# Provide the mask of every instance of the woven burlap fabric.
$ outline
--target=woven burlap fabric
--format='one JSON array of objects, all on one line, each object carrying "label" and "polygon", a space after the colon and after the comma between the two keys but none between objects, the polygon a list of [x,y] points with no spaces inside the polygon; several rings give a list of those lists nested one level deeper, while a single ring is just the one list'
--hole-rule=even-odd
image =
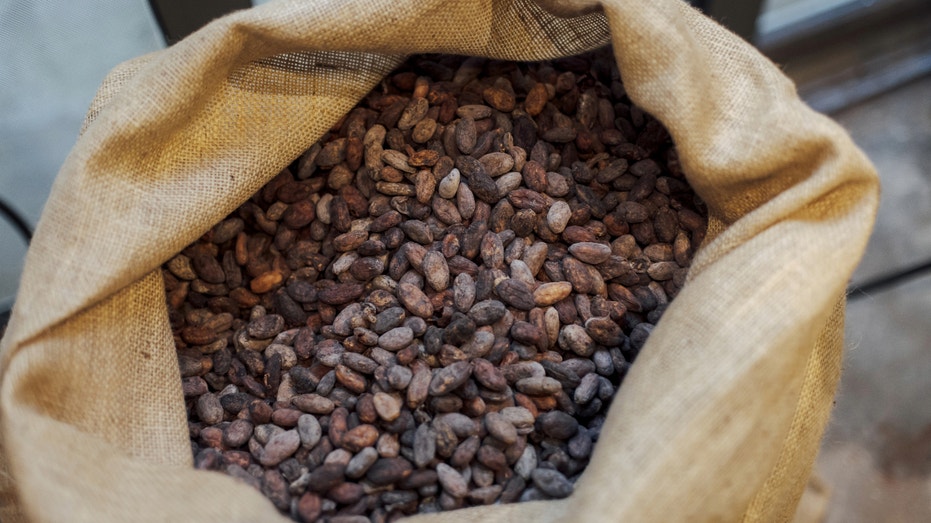
[{"label": "woven burlap fabric", "polygon": [[[611,41],[631,99],[662,121],[673,136],[690,183],[709,205],[709,237],[695,259],[687,285],[664,316],[616,397],[591,462],[572,496],[566,500],[478,508],[420,517],[417,521],[777,521],[789,519],[805,485],[829,413],[840,369],[845,285],[865,247],[877,206],[877,177],[867,160],[838,126],[800,103],[791,82],[749,45],[677,0],[604,0],[601,11],[566,19],[555,17],[530,0],[368,0],[320,2],[278,1],[220,19],[173,47],[119,66],[104,83],[81,135],[58,176],[29,252],[12,320],[2,344],[2,521],[285,521],[256,490],[218,473],[194,471],[177,366],[158,266],[223,218],[308,147],[409,53],[440,52],[528,60],[575,54]],[[563,16],[591,6],[553,1]]]}]

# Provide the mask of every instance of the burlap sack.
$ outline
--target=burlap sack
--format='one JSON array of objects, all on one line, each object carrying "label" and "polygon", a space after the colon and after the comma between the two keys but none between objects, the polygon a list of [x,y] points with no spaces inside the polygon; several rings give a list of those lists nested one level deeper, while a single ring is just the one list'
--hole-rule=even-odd
[{"label": "burlap sack", "polygon": [[[117,68],[104,83],[79,140],[61,170],[30,249],[11,324],[2,344],[2,457],[5,462],[2,521],[286,521],[257,491],[220,474],[193,470],[177,365],[158,266],[227,215],[309,146],[408,53],[439,52],[528,60],[574,54],[612,41],[630,98],[665,123],[677,144],[687,177],[711,210],[708,240],[695,259],[688,283],[659,324],[616,398],[590,465],[570,499],[479,508],[421,517],[415,521],[777,521],[790,519],[808,476],[832,404],[841,358],[845,285],[865,246],[877,204],[877,180],[871,165],[837,125],[807,108],[797,97],[792,83],[752,47],[677,0],[605,0],[602,12],[566,19],[554,17],[531,0],[367,0],[324,2],[282,0],[220,19],[179,44]],[[589,6],[554,2],[565,16]]]}]

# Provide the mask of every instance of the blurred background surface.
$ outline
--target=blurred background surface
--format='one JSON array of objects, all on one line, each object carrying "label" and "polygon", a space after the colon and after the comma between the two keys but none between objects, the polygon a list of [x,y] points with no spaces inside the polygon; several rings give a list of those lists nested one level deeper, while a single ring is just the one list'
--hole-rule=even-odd
[{"label": "blurred background surface", "polygon": [[[814,496],[806,498],[805,509],[829,522],[931,521],[931,325],[931,156],[931,2],[920,0],[696,0],[691,2],[757,45],[797,82],[800,95],[814,108],[835,117],[876,165],[884,185],[877,225],[865,257],[853,280],[848,316],[845,368],[833,415],[817,465]],[[0,113],[0,198],[33,229],[56,175],[77,137],[86,110],[106,72],[122,61],[160,49],[232,7],[249,7],[249,0],[202,0],[196,3],[173,0],[88,0],[81,2],[37,0],[0,0]],[[0,315],[13,303],[26,246],[23,236],[9,220],[0,217]]]}]

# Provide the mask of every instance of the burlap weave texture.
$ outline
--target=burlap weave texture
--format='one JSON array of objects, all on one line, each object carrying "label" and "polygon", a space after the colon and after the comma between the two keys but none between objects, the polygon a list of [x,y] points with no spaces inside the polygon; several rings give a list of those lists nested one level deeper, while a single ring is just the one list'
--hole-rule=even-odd
[{"label": "burlap weave texture", "polygon": [[618,393],[588,469],[570,499],[464,510],[415,518],[419,521],[783,521],[790,518],[805,484],[828,416],[841,366],[844,288],[864,249],[876,212],[878,183],[872,166],[837,125],[803,105],[788,78],[753,48],[678,0],[603,0],[602,11],[573,18],[556,18],[531,0],[352,0],[343,2],[279,1],[221,18],[173,47],[119,66],[103,84],[81,135],[59,174],[28,255],[20,292],[2,349],[2,521],[285,521],[258,492],[223,475],[193,470],[179,377],[158,266],[232,211],[310,145],[409,53],[442,52],[528,61],[578,53],[612,42],[629,97],[669,128],[689,181],[710,208],[709,234],[692,267],[687,284],[663,318]]}]

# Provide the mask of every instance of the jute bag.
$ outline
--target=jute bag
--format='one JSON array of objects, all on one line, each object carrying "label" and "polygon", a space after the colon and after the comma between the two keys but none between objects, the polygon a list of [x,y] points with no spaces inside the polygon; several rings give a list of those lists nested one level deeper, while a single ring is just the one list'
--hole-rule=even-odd
[{"label": "jute bag", "polygon": [[573,54],[612,42],[629,97],[664,123],[676,142],[688,180],[710,208],[709,234],[692,267],[689,282],[663,317],[615,400],[590,465],[570,499],[484,507],[414,518],[410,521],[782,521],[790,519],[807,480],[830,409],[840,369],[845,285],[864,249],[877,205],[877,178],[868,161],[838,126],[798,100],[793,84],[753,48],[678,0],[604,0],[600,9],[581,1],[548,5],[560,18],[531,0],[383,0],[324,2],[282,0],[220,19],[175,46],[117,67],[103,84],[83,132],[59,174],[30,249],[14,314],[2,344],[2,521],[286,521],[256,490],[220,474],[194,470],[175,353],[158,266],[231,212],[325,132],[407,54],[436,51],[527,61]]}]

